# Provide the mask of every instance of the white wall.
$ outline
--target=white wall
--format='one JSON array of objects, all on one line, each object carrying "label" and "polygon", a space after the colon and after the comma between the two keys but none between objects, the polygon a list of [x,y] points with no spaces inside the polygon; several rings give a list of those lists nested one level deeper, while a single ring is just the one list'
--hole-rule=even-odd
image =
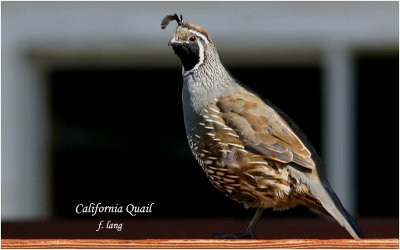
[{"label": "white wall", "polygon": [[[183,14],[184,20],[195,22],[207,28],[228,63],[286,63],[302,61],[308,63],[322,63],[325,74],[325,92],[343,97],[340,103],[329,97],[324,106],[326,116],[324,129],[327,140],[324,156],[332,184],[347,207],[354,209],[354,194],[350,192],[353,179],[351,172],[354,166],[353,151],[354,143],[349,135],[353,133],[352,122],[351,91],[353,80],[352,53],[355,49],[378,50],[395,49],[398,44],[398,3],[394,2],[241,2],[146,2],[2,2],[2,9],[2,169],[2,219],[34,219],[50,215],[50,194],[48,150],[48,115],[42,70],[50,64],[78,63],[103,64],[139,63],[133,59],[140,55],[141,63],[150,64],[156,63],[168,67],[176,67],[176,59],[166,45],[174,27],[168,27],[166,32],[160,29],[160,20],[167,14]],[[342,169],[332,171],[333,167]],[[333,120],[335,125],[329,126]],[[349,130],[342,133],[345,128]]]}]

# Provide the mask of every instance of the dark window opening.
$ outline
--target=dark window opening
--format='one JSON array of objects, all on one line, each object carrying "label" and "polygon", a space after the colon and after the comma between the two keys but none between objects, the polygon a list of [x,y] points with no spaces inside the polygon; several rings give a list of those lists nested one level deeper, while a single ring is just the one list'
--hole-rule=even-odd
[{"label": "dark window opening", "polygon": [[[254,210],[245,210],[242,206],[225,197],[211,186],[202,170],[195,161],[187,145],[182,114],[181,97],[182,82],[180,69],[129,69],[58,68],[49,72],[49,90],[51,103],[53,127],[52,131],[53,143],[52,153],[54,198],[54,214],[59,217],[85,217],[74,212],[78,204],[88,205],[92,202],[112,206],[118,205],[155,203],[151,217],[233,217],[253,216]],[[253,68],[229,68],[235,77],[285,111],[301,128],[319,153],[321,153],[321,70],[315,66],[297,67]],[[300,207],[283,213],[267,211],[268,216],[313,216],[309,209]]]},{"label": "dark window opening", "polygon": [[357,173],[358,181],[358,210],[362,216],[398,216],[399,206],[399,126],[399,57],[394,55],[389,56],[383,55],[360,55],[356,61],[357,88],[358,100],[358,124],[356,125],[358,149],[357,155],[358,165]]}]

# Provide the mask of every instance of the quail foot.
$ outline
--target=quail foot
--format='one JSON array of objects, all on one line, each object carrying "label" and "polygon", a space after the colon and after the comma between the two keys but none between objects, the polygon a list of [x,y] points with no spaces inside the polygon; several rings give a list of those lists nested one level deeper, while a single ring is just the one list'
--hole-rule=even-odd
[{"label": "quail foot", "polygon": [[284,210],[299,205],[308,206],[313,212],[330,215],[356,239],[364,237],[355,221],[343,206],[329,184],[319,158],[312,146],[294,122],[281,111],[236,80],[225,68],[221,62],[216,46],[205,29],[193,23],[185,22],[175,14],[164,17],[161,24],[164,30],[171,20],[178,23],[169,44],[183,64],[183,87],[182,96],[184,119],[188,142],[194,156],[204,171],[212,185],[228,197],[242,204],[247,208],[256,208],[256,213],[244,234],[230,235],[220,235],[224,238],[254,238],[254,229],[264,209]]}]

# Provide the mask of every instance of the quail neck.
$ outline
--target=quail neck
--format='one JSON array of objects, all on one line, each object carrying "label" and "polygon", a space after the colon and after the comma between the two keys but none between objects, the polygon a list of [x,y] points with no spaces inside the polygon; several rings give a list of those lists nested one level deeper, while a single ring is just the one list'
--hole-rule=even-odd
[{"label": "quail neck", "polygon": [[[190,96],[206,96],[209,98],[199,98],[203,101],[210,101],[214,98],[226,92],[232,86],[238,85],[227,71],[221,62],[217,49],[207,34],[197,31],[182,27],[178,27],[169,43],[172,47],[175,53],[180,59],[182,63],[182,74],[184,82],[183,90]],[[196,108],[200,108],[200,106],[196,105],[196,101],[192,100]]]}]

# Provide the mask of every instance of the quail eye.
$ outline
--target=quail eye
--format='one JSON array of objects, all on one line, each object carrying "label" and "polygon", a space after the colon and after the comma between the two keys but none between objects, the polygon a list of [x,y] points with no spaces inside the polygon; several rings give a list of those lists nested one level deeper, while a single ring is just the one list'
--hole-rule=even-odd
[{"label": "quail eye", "polygon": [[193,42],[196,41],[196,37],[195,36],[191,36],[189,39],[189,41]]}]

